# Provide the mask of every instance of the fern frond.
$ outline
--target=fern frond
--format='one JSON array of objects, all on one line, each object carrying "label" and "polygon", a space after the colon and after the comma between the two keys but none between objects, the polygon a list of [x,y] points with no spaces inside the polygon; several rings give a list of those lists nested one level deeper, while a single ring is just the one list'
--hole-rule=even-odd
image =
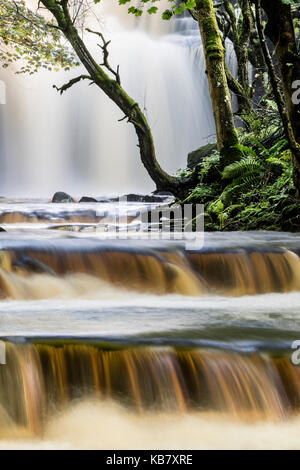
[{"label": "fern frond", "polygon": [[246,175],[242,175],[234,179],[232,183],[225,188],[221,196],[221,200],[223,201],[225,205],[232,200],[243,193],[246,193],[252,190],[256,187],[260,185],[263,181],[261,177],[260,173],[254,173],[249,173]]},{"label": "fern frond", "polygon": [[223,170],[222,177],[225,179],[234,179],[244,175],[249,175],[260,172],[262,168],[260,163],[254,157],[249,157],[233,163],[229,165]]},{"label": "fern frond", "polygon": [[241,194],[249,192],[255,187],[255,184],[253,184],[253,181],[247,181],[239,185],[237,185],[233,187],[225,189],[221,196],[222,200],[224,203],[226,205],[239,197]]}]

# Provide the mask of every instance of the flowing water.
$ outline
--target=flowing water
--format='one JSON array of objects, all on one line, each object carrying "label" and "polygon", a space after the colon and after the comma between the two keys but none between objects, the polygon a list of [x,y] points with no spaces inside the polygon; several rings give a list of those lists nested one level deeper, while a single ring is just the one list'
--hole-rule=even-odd
[{"label": "flowing water", "polygon": [[[139,162],[134,133],[124,123],[115,125],[120,113],[96,90],[83,84],[61,98],[48,83],[63,83],[69,78],[63,73],[51,75],[46,72],[32,78],[16,77],[11,69],[1,76],[7,87],[7,105],[1,107],[0,184],[5,197],[0,202],[0,258],[0,448],[300,448],[300,368],[292,363],[293,343],[300,340],[300,235],[284,233],[206,233],[203,247],[193,250],[182,240],[149,240],[149,224],[140,222],[137,213],[147,213],[155,202],[134,202],[118,205],[108,194],[151,189],[151,184]],[[187,152],[210,140],[214,132],[198,26],[188,17],[163,25],[156,17],[137,23],[103,0],[105,21],[100,17],[101,27],[112,40],[112,61],[121,65],[121,75],[126,88],[140,102],[152,125],[160,162],[169,172],[186,165]],[[99,203],[52,204],[45,198],[61,187],[76,196],[106,194]]]},{"label": "flowing water", "polygon": [[[109,227],[115,222],[116,202],[53,204],[43,201],[2,200],[0,207],[2,226],[7,232],[0,232],[0,336],[5,349],[5,364],[0,365],[0,447],[61,448],[79,447],[94,448],[142,448],[281,447],[300,447],[297,438],[288,439],[289,433],[298,430],[300,403],[300,368],[292,363],[292,343],[300,339],[300,235],[284,233],[206,233],[203,248],[190,250],[183,241],[149,240],[144,226],[138,232],[134,212],[149,211],[150,203],[134,202],[118,209],[118,228],[127,227],[127,239],[113,239]],[[222,437],[225,429],[230,431],[224,441]],[[279,437],[287,435],[285,443]]]},{"label": "flowing water", "polygon": [[[6,105],[0,105],[0,158],[1,168],[0,181],[2,194],[12,196],[45,197],[61,188],[74,194],[120,194],[125,192],[154,190],[154,186],[140,161],[134,129],[125,122],[117,122],[123,116],[115,105],[97,88],[81,82],[61,97],[53,87],[53,83],[59,86],[84,72],[80,67],[72,72],[41,72],[32,77],[15,76],[13,68],[0,71],[0,79],[6,83]],[[110,0],[103,0],[97,9],[100,25],[92,18],[92,29],[101,28],[107,38],[111,39],[110,58],[113,66],[119,65],[123,85],[126,91],[136,99],[145,113],[153,131],[158,160],[166,170],[173,173],[186,166],[187,153],[216,138],[209,96],[203,55],[196,23],[192,19],[186,18],[171,23],[161,21],[159,15],[150,15],[137,24],[127,13],[127,6],[121,7]],[[94,35],[86,35],[85,39],[92,52],[102,61],[100,51]],[[32,0],[31,5],[38,3]]]}]

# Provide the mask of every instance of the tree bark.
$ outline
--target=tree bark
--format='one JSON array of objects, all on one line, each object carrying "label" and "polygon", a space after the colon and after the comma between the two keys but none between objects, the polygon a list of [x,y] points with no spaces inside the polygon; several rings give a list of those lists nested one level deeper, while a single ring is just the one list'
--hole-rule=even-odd
[{"label": "tree bark", "polygon": [[287,112],[291,128],[296,145],[292,149],[294,165],[294,181],[297,192],[297,197],[300,198],[300,107],[293,98],[294,89],[293,88],[293,83],[300,79],[300,58],[298,52],[292,15],[291,6],[282,2],[282,0],[262,0],[261,5],[268,17],[268,22],[266,28],[266,33],[274,44],[279,67],[284,94]]},{"label": "tree bark", "polygon": [[154,143],[152,133],[146,118],[137,102],[130,97],[122,87],[118,72],[114,72],[110,67],[107,67],[107,62],[103,64],[107,69],[115,75],[113,79],[105,72],[103,67],[96,62],[88,50],[73,23],[68,7],[68,0],[62,0],[58,2],[54,0],[41,0],[42,4],[52,13],[55,18],[60,29],[73,48],[82,64],[83,64],[89,75],[91,82],[95,83],[122,111],[127,119],[134,127],[138,138],[141,160],[149,175],[155,183],[158,190],[169,191],[176,195],[181,195],[184,191],[185,184],[180,179],[167,174],[160,166],[156,158]]},{"label": "tree bark", "polygon": [[[222,10],[228,25],[228,37],[231,41],[233,45],[237,61],[237,78],[236,83],[233,82],[232,77],[227,76],[229,86],[232,91],[236,94],[239,106],[238,114],[239,114],[253,110],[250,96],[249,75],[249,52],[248,54],[251,32],[251,23],[252,21],[250,5],[250,0],[239,0],[239,4],[241,11],[238,18],[234,8],[230,0],[223,0]],[[240,92],[237,93],[238,88],[240,88]]]},{"label": "tree bark", "polygon": [[205,56],[208,80],[216,129],[218,148],[222,157],[221,161],[223,167],[241,158],[240,151],[234,147],[239,143],[237,133],[235,129],[230,95],[226,76],[225,59],[225,52],[221,34],[218,26],[213,4],[213,0],[196,0],[196,7],[198,20]]},{"label": "tree bark", "polygon": [[240,0],[240,3],[242,11],[241,19],[240,20],[241,24],[240,26],[241,32],[239,36],[239,52],[236,51],[238,57],[239,69],[238,73],[239,75],[239,81],[242,85],[245,91],[248,96],[250,95],[249,78],[249,63],[248,50],[250,38],[251,28],[251,17],[250,0]]}]

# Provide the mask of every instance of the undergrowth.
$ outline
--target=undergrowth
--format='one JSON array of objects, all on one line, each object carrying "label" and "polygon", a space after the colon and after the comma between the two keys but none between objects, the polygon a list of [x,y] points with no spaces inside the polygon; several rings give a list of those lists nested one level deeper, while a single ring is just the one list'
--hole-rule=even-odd
[{"label": "undergrowth", "polygon": [[210,231],[220,230],[224,231],[249,230],[300,231],[300,203],[296,199],[292,176],[293,170],[291,153],[286,140],[277,136],[281,134],[272,130],[273,134],[265,139],[267,144],[257,135],[251,134],[251,140],[246,132],[240,137],[244,145],[238,145],[243,155],[241,160],[228,166],[222,172],[220,168],[220,156],[218,152],[214,152],[201,163],[201,167],[198,185],[192,190],[183,203],[205,204],[205,230]]}]

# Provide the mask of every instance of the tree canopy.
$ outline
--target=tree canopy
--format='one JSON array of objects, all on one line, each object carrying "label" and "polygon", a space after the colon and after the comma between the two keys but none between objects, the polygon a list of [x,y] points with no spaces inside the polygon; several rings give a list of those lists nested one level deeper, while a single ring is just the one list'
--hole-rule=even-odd
[{"label": "tree canopy", "polygon": [[44,17],[37,13],[27,8],[24,0],[13,1],[9,0],[0,0],[0,61],[4,68],[15,62],[17,63],[17,73],[27,73],[32,74],[36,72],[40,69],[57,70],[62,69],[67,70],[79,64],[74,53],[62,43],[62,32]]},{"label": "tree canopy", "polygon": [[[196,8],[197,0],[184,0],[180,2],[176,0],[169,0],[170,4],[169,8],[163,11],[162,16],[163,19],[168,20],[175,15],[181,15],[185,10],[192,11]],[[137,16],[141,16],[145,10],[150,14],[157,14],[158,8],[155,4],[161,0],[140,0],[140,6],[138,7],[130,5],[128,9],[128,12]],[[282,3],[287,4],[293,6],[299,6],[299,0],[281,0]],[[119,4],[122,5],[131,4],[133,0],[119,0]],[[221,6],[223,2],[218,1],[214,1],[217,8]],[[94,0],[96,4],[100,2],[100,0]],[[236,0],[236,4],[240,3],[239,0]]]}]

